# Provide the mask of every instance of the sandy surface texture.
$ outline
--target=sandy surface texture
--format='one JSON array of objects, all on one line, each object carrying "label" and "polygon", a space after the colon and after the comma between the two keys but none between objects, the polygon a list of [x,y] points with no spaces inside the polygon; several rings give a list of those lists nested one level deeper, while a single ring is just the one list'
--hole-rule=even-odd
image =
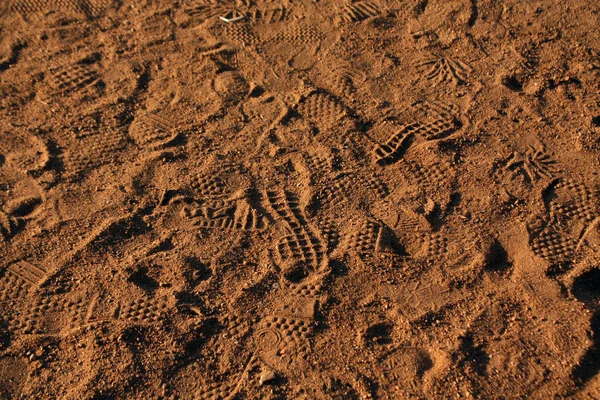
[{"label": "sandy surface texture", "polygon": [[36,399],[428,399],[600,399],[600,2],[584,0],[180,0],[1,0],[0,5],[0,397]]}]

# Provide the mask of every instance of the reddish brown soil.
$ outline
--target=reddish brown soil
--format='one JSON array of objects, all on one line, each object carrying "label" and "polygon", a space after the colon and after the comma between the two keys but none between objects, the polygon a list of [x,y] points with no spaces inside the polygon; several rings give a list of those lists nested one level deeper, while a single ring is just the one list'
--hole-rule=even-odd
[{"label": "reddish brown soil", "polygon": [[485,0],[281,0],[110,1],[106,0],[2,0],[0,4],[0,394],[3,398],[128,399],[232,399],[236,398],[307,399],[600,398],[600,5],[597,1]]}]

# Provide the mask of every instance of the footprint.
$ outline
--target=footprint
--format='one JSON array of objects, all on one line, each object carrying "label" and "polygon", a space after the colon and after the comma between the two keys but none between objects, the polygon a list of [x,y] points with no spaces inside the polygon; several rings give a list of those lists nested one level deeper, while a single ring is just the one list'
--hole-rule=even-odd
[{"label": "footprint", "polygon": [[295,194],[279,189],[275,189],[266,191],[265,200],[265,208],[269,211],[274,221],[279,221],[286,228],[284,236],[279,239],[276,245],[276,251],[277,257],[281,265],[285,265],[287,269],[306,268],[310,271],[318,271],[325,268],[326,261],[325,248],[309,223],[300,204],[300,200]]},{"label": "footprint", "polygon": [[254,338],[257,355],[268,365],[282,368],[289,363],[284,360],[298,360],[306,357],[309,351],[307,339],[313,329],[311,321],[275,316],[268,316],[260,322],[254,334]]},{"label": "footprint", "polygon": [[146,297],[141,299],[127,302],[118,307],[115,313],[115,318],[118,319],[140,324],[151,324],[156,323],[166,318],[169,312],[172,308],[169,303],[168,299],[164,297]]},{"label": "footprint", "polygon": [[269,38],[267,39],[267,43],[287,43],[297,45],[315,45],[321,42],[325,36],[321,30],[315,26],[309,25],[296,25],[287,27],[282,31],[278,32]]},{"label": "footprint", "polygon": [[316,91],[300,101],[297,107],[298,113],[309,122],[317,126],[321,132],[326,132],[340,120],[344,118],[348,118],[351,114],[350,110],[344,105],[342,101],[335,96],[325,91]]},{"label": "footprint", "polygon": [[528,226],[530,246],[533,252],[550,263],[548,274],[560,273],[570,269],[578,252],[585,246],[586,239],[597,225],[598,211],[598,206],[591,191],[584,185],[578,182],[570,180],[556,179],[543,191],[542,196],[545,208],[545,213],[538,216],[529,222]]}]

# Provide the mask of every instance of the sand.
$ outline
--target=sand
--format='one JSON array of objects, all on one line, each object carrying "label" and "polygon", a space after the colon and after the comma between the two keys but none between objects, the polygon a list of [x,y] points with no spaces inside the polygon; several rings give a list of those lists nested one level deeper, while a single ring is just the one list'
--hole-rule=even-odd
[{"label": "sand", "polygon": [[597,1],[397,0],[223,0],[141,1],[76,0],[4,0],[0,2],[0,394],[1,398],[124,399],[425,399],[600,398],[600,5]]}]

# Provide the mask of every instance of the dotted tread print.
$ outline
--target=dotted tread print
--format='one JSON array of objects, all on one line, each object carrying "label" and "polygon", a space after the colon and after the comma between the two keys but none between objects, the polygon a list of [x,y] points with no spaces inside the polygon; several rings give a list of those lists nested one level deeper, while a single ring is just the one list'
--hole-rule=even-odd
[{"label": "dotted tread print", "polygon": [[336,91],[338,95],[345,97],[351,97],[357,90],[366,80],[367,78],[366,74],[362,72],[352,68],[345,67],[341,67],[333,71],[335,78],[333,81],[334,90]]},{"label": "dotted tread print", "polygon": [[305,162],[307,167],[311,174],[319,174],[323,175],[327,174],[331,171],[332,167],[332,159],[329,157],[321,157],[317,155],[303,154],[303,159]]},{"label": "dotted tread print", "polygon": [[252,356],[246,366],[245,370],[238,375],[236,379],[223,382],[213,382],[208,384],[204,387],[196,392],[194,398],[205,400],[220,400],[238,398],[236,397],[248,375],[249,371],[257,366],[254,356]]},{"label": "dotted tread print", "polygon": [[177,134],[173,128],[171,123],[155,115],[145,115],[140,118],[135,119],[130,128],[130,135],[138,145],[143,146],[157,147],[161,145],[166,144],[173,140]]},{"label": "dotted tread print", "polygon": [[448,238],[444,236],[437,232],[427,234],[421,234],[420,239],[423,244],[423,253],[429,257],[436,258],[442,257],[448,253],[448,246],[449,242]]},{"label": "dotted tread print", "polygon": [[321,263],[324,257],[324,250],[320,241],[311,231],[304,215],[300,208],[299,199],[294,195],[288,192],[282,191],[267,191],[267,197],[268,205],[278,217],[286,223],[290,233],[279,240],[276,247],[277,252],[281,260],[292,260],[296,262],[301,262],[315,270],[321,267]]},{"label": "dotted tread print", "polygon": [[358,176],[354,174],[342,174],[327,183],[327,185],[320,194],[322,201],[327,202],[337,202],[341,200],[341,198],[346,197],[350,194],[353,188],[360,187],[368,191],[376,194],[380,198],[385,198],[389,193],[389,189],[385,183],[377,176]]},{"label": "dotted tread print", "polygon": [[347,3],[342,12],[340,16],[341,22],[345,23],[358,22],[364,20],[368,18],[376,15],[380,13],[379,7],[375,4],[369,1],[360,1],[358,2],[353,2]]},{"label": "dotted tread print", "polygon": [[229,336],[230,337],[235,340],[238,340],[248,333],[250,326],[247,321],[243,318],[239,316],[235,316],[227,315],[223,321],[223,325],[226,329]]},{"label": "dotted tread print", "polygon": [[144,298],[146,299],[136,300],[131,302],[120,307],[118,311],[118,318],[140,323],[155,323],[165,318],[168,310],[168,303],[166,298]]},{"label": "dotted tread print", "polygon": [[291,318],[275,316],[269,316],[262,320],[256,333],[256,336],[259,346],[265,346],[260,350],[271,352],[275,351],[282,352],[287,352],[288,349],[295,349],[305,353],[307,351],[305,341],[311,331],[311,323],[307,321]]},{"label": "dotted tread print", "polygon": [[570,180],[557,180],[550,185],[544,196],[547,209],[547,214],[537,217],[528,226],[530,234],[530,245],[534,254],[546,260],[552,264],[552,268],[563,270],[571,264],[581,242],[584,238],[587,229],[598,215],[597,207],[594,202],[594,197],[591,191],[584,185],[578,182]]},{"label": "dotted tread print", "polygon": [[67,172],[67,176],[76,177],[93,169],[103,165],[115,162],[118,157],[118,153],[126,147],[126,143],[123,136],[118,133],[110,134],[99,134],[86,137],[80,140],[78,145],[72,147],[75,149],[67,153],[65,157],[65,164]]},{"label": "dotted tread print", "polygon": [[314,320],[317,307],[318,307],[318,298],[321,292],[322,287],[320,283],[314,281],[310,282],[304,282],[297,284],[283,281],[281,287],[285,297],[278,303],[277,310],[273,313],[281,317],[290,318],[295,320],[310,321]]},{"label": "dotted tread print", "polygon": [[92,84],[99,79],[99,74],[94,68],[88,65],[80,64],[75,64],[73,65],[59,68],[51,72],[47,79],[49,89],[48,93],[51,97],[58,96],[63,96],[70,95],[71,93],[79,91]]},{"label": "dotted tread print", "polygon": [[426,166],[411,164],[409,164],[407,174],[412,183],[417,185],[422,190],[426,192],[434,192],[440,188],[444,182],[447,182],[452,178],[453,170],[449,163],[441,159],[431,165]]},{"label": "dotted tread print", "polygon": [[322,92],[318,92],[309,96],[298,104],[298,112],[305,118],[326,129],[342,118],[348,116],[348,111],[344,104],[334,96],[330,94]]},{"label": "dotted tread print", "polygon": [[471,68],[459,60],[440,56],[433,56],[435,57],[421,62],[417,65],[424,74],[425,78],[436,83],[461,83],[466,81],[467,77],[471,70]]},{"label": "dotted tread print", "polygon": [[379,198],[385,198],[389,193],[389,189],[387,185],[377,176],[368,176],[362,178],[359,182],[360,185],[369,190],[375,193]]},{"label": "dotted tread print", "polygon": [[327,243],[329,253],[339,245],[340,236],[335,225],[334,221],[330,219],[322,220],[319,225],[320,230],[322,235]]},{"label": "dotted tread print", "polygon": [[371,220],[363,220],[361,223],[359,228],[355,230],[348,236],[345,247],[347,251],[353,251],[362,256],[375,254],[376,246],[378,238],[383,227],[378,222]]},{"label": "dotted tread print", "polygon": [[562,232],[555,231],[552,226],[548,226],[539,232],[531,239],[530,243],[533,253],[553,264],[560,265],[568,264],[574,256],[578,245],[578,240],[575,239]]},{"label": "dotted tread print", "polygon": [[346,174],[342,174],[330,181],[327,185],[323,190],[320,195],[321,200],[326,203],[339,201],[346,193],[350,192],[354,185],[353,180],[350,175]]},{"label": "dotted tread print", "polygon": [[225,185],[222,180],[219,176],[199,174],[193,177],[192,180],[191,186],[195,193],[203,197],[209,198],[213,198],[222,196],[226,193],[226,189]]},{"label": "dotted tread print", "polygon": [[212,383],[206,386],[208,387],[202,389],[196,393],[196,398],[203,400],[220,400],[232,398],[235,394],[236,385],[233,383],[226,382],[224,383]]},{"label": "dotted tread print", "polygon": [[102,14],[110,4],[110,1],[94,0],[96,1],[84,0],[15,0],[11,5],[11,10],[23,14],[28,14],[43,11],[53,11],[58,10],[62,11],[82,13],[91,16],[98,16]]},{"label": "dotted tread print", "polygon": [[591,191],[584,185],[578,182],[570,180],[559,180],[552,186],[554,192],[552,197],[547,200],[547,205],[551,215],[561,216],[565,216],[571,219],[576,219],[589,223],[596,217],[597,209],[594,204],[594,197]]},{"label": "dotted tread print", "polygon": [[289,283],[286,290],[290,292],[292,296],[311,297],[315,297],[319,295],[321,291],[322,286],[318,283],[299,283],[301,284],[293,283]]},{"label": "dotted tread print", "polygon": [[58,334],[65,330],[75,329],[86,324],[89,311],[90,303],[81,298],[74,300],[68,300],[64,298],[45,297],[41,298],[20,315],[16,315],[9,325],[9,329],[15,332],[19,332],[25,334],[42,334],[51,335]]},{"label": "dotted tread print", "polygon": [[18,300],[24,296],[28,291],[30,287],[29,283],[23,279],[15,275],[9,273],[5,273],[0,280],[0,301],[14,301]]},{"label": "dotted tread print", "polygon": [[310,25],[299,26],[291,27],[281,32],[279,32],[270,38],[267,42],[275,42],[273,43],[281,42],[300,45],[311,45],[319,43],[324,37],[324,33],[315,27]]},{"label": "dotted tread print", "polygon": [[26,261],[19,261],[9,265],[5,270],[3,274],[0,278],[0,301],[6,301],[17,300],[24,296],[30,289],[40,283],[45,278],[46,274],[45,270]]},{"label": "dotted tread print", "polygon": [[247,199],[239,199],[235,200],[212,200],[202,207],[192,210],[185,210],[186,216],[195,220],[195,225],[207,229],[234,230],[259,230],[265,227],[264,217],[249,203]]},{"label": "dotted tread print", "polygon": [[382,165],[386,165],[394,163],[400,160],[412,142],[415,137],[421,137],[428,141],[446,138],[458,130],[459,126],[453,119],[440,117],[431,122],[423,123],[417,122],[402,126],[399,130],[392,135],[385,144],[380,144],[376,146],[373,152],[376,163]]}]

